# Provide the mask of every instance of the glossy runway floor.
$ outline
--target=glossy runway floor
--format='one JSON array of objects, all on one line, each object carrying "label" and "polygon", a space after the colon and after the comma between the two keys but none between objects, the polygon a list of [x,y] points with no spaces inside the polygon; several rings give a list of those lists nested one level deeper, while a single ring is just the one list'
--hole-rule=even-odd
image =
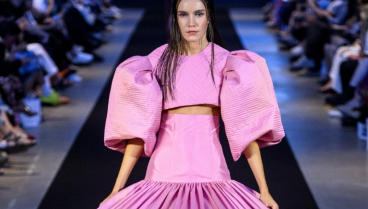
[{"label": "glossy runway floor", "polygon": [[[343,209],[347,208],[362,209],[368,206],[368,173],[366,143],[357,139],[355,128],[346,128],[341,126],[338,120],[329,118],[327,114],[329,107],[323,105],[323,97],[315,93],[316,79],[301,77],[288,72],[288,56],[278,50],[276,42],[272,34],[266,28],[264,23],[260,21],[261,17],[259,10],[252,10],[234,9],[229,12],[234,27],[243,46],[249,50],[254,51],[266,58],[274,83],[284,125],[290,146],[319,208],[324,209]],[[98,51],[105,57],[105,62],[82,68],[80,74],[84,79],[82,83],[65,91],[64,95],[72,97],[72,104],[63,107],[43,109],[46,121],[37,128],[28,129],[29,132],[39,137],[39,144],[26,152],[10,155],[10,161],[5,170],[6,174],[0,177],[0,208],[12,209],[37,208],[60,167],[64,159],[95,103],[122,51],[128,43],[130,37],[144,12],[140,10],[124,10],[123,19],[116,22],[112,34],[107,34],[109,42]],[[100,146],[103,146],[102,140]],[[54,208],[58,208],[56,204]]]}]

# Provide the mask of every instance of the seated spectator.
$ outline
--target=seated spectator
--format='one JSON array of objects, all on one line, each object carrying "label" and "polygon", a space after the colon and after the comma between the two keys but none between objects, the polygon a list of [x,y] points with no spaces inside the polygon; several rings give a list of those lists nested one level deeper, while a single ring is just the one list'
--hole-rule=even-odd
[{"label": "seated spectator", "polygon": [[19,114],[23,113],[29,116],[38,114],[25,104],[24,99],[36,97],[40,99],[42,105],[56,106],[69,103],[69,98],[61,96],[58,91],[70,86],[74,83],[83,80],[77,74],[78,67],[71,64],[89,64],[93,61],[102,61],[102,58],[95,54],[94,50],[104,43],[103,32],[111,27],[112,21],[121,17],[120,10],[111,4],[110,0],[0,0],[0,176],[3,172],[2,167],[8,159],[7,152],[11,152],[26,149],[36,144],[35,137],[27,133],[22,129]]},{"label": "seated spectator", "polygon": [[100,32],[104,30],[107,25],[100,20],[97,14],[93,13],[91,7],[87,4],[84,3],[84,0],[80,0],[76,1],[73,1],[73,6],[69,8],[66,12],[64,16],[64,20],[67,26],[70,36],[75,43],[79,45],[83,46],[86,51],[92,53],[94,49],[95,49],[102,45],[103,41]]},{"label": "seated spectator", "polygon": [[[332,95],[325,98],[326,103],[336,107],[342,112],[344,116],[342,120],[342,125],[355,125],[357,120],[365,121],[368,116],[368,53],[366,41],[368,37],[368,10],[367,1],[346,0],[296,0],[296,6],[292,12],[284,10],[286,4],[280,0],[275,0],[265,8],[265,20],[273,21],[277,34],[277,38],[280,43],[280,48],[290,50],[292,64],[290,70],[295,71],[307,68],[306,73],[300,73],[300,75],[311,75],[320,76],[319,83],[323,86],[317,89],[322,93],[332,93]],[[282,17],[290,15],[289,21],[282,21]],[[351,120],[346,120],[350,117],[355,119]]]},{"label": "seated spectator", "polygon": [[296,70],[304,68],[307,68],[314,72],[320,72],[321,62],[324,56],[323,51],[324,44],[330,41],[330,37],[333,32],[334,25],[342,25],[345,21],[348,14],[348,2],[344,0],[333,0],[328,6],[326,10],[321,9],[317,7],[313,4],[309,4],[315,13],[316,14],[309,14],[310,18],[308,25],[307,33],[305,38],[304,49],[304,54],[297,61],[292,64],[291,69]]},{"label": "seated spectator", "polygon": [[349,56],[347,62],[352,63],[350,68],[343,68],[343,65],[341,65],[340,73],[340,77],[334,80],[341,80],[341,85],[334,85],[339,88],[334,87],[338,90],[338,95],[326,98],[326,102],[333,105],[339,105],[344,104],[353,98],[356,87],[357,87],[368,73],[368,46],[367,42],[368,34],[368,7],[361,7],[361,20],[360,43],[360,50],[359,54],[353,54]]},{"label": "seated spectator", "polygon": [[328,73],[329,77],[329,81],[322,87],[321,86],[320,91],[321,93],[330,91],[331,90],[338,93],[342,93],[342,86],[340,76],[340,69],[342,62],[343,62],[355,55],[355,56],[359,55],[361,48],[360,43],[356,42],[352,44],[354,45],[344,46],[340,46],[334,54],[331,66]]},{"label": "seated spectator", "polygon": [[[76,64],[90,64],[94,57],[90,54],[85,53],[81,51],[76,51],[73,46],[74,44],[70,38],[68,31],[62,18],[63,13],[56,14],[51,16],[48,10],[44,11],[40,11],[29,5],[33,0],[25,0],[26,3],[25,10],[26,19],[32,24],[38,28],[44,31],[48,34],[52,41],[48,44],[54,44],[54,48],[57,47],[62,50],[58,55],[58,57],[64,57],[64,63],[65,61],[65,55],[71,63]],[[50,8],[50,5],[55,5],[52,3],[46,8]],[[36,42],[40,42],[37,40],[33,40]],[[50,10],[54,9],[52,6]],[[32,39],[28,41],[33,42]]]},{"label": "seated spectator", "polygon": [[[15,45],[16,37],[20,32],[15,23],[9,22],[0,22],[0,36],[5,40],[3,50],[3,54],[8,49],[12,50],[7,59],[1,62],[4,63],[2,69],[2,76],[8,76],[12,74],[19,77],[22,82],[23,87],[22,91],[24,95],[41,96],[41,100],[46,99],[52,94],[52,91],[50,83],[50,79],[56,79],[59,77],[57,73],[58,69],[54,62],[40,44],[36,44],[38,43],[24,45],[24,44]],[[68,98],[57,95],[58,104],[64,104],[69,102]],[[25,110],[23,107],[19,110]]]},{"label": "seated spectator", "polygon": [[32,115],[36,114],[29,109],[21,100],[31,91],[33,91],[43,85],[43,74],[41,66],[37,62],[34,54],[26,50],[26,46],[23,44],[16,45],[17,37],[20,31],[16,24],[12,22],[4,22],[0,22],[0,36],[2,39],[2,43],[0,43],[0,56],[0,67],[0,91],[4,102],[11,107],[14,112],[22,112],[28,115]]},{"label": "seated spectator", "polygon": [[8,117],[8,113],[3,109],[0,106],[0,142],[2,142],[2,146],[1,146],[0,150],[4,151],[13,152],[22,149],[28,148],[35,145],[37,142],[33,137],[29,135],[22,129],[18,126],[14,126],[11,122]]}]

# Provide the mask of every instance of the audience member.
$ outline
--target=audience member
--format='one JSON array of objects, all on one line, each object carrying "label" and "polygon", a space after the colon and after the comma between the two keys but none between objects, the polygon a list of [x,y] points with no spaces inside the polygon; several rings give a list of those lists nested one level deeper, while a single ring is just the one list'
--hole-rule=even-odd
[{"label": "audience member", "polygon": [[19,114],[23,113],[29,116],[37,114],[22,101],[29,98],[39,98],[43,105],[55,106],[69,103],[69,98],[60,96],[58,91],[68,87],[77,82],[81,82],[82,78],[77,75],[78,69],[77,65],[83,65],[90,64],[94,61],[103,61],[94,51],[105,42],[103,35],[104,31],[110,30],[112,21],[121,17],[120,10],[113,5],[109,0],[0,0],[0,176],[4,172],[1,168],[8,159],[7,153],[27,149],[37,143],[36,138],[22,129],[22,125],[19,120]]},{"label": "audience member", "polygon": [[[332,95],[325,97],[325,102],[330,105],[337,108],[343,115],[342,120],[342,125],[354,125],[359,121],[364,122],[368,115],[368,98],[365,94],[368,90],[368,46],[367,42],[368,34],[368,1],[364,0],[273,0],[263,8],[264,14],[264,20],[268,21],[267,26],[272,27],[277,33],[277,38],[280,44],[281,49],[285,49],[290,51],[291,59],[290,70],[293,72],[301,71],[299,74],[303,76],[319,76],[319,82],[322,86],[316,90],[321,93],[328,93]],[[285,8],[292,8],[292,11]]]}]

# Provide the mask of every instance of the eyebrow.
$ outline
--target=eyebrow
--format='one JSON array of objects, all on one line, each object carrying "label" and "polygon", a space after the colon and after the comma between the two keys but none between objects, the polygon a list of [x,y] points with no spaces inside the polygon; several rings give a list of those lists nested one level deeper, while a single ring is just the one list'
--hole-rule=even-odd
[{"label": "eyebrow", "polygon": [[[194,13],[199,12],[205,12],[207,10],[196,10],[198,11],[194,11]],[[189,13],[185,11],[178,11],[179,14],[179,12],[182,13]]]}]

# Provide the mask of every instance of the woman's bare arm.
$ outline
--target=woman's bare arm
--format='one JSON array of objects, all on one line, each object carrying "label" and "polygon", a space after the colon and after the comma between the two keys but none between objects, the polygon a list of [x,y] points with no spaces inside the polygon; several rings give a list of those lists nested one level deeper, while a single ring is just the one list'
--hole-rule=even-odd
[{"label": "woman's bare arm", "polygon": [[307,0],[308,5],[313,9],[315,13],[321,16],[324,16],[328,18],[332,16],[332,15],[329,11],[325,10],[322,9],[318,7],[315,0]]},{"label": "woman's bare arm", "polygon": [[47,3],[48,1],[48,6],[46,10],[46,14],[49,15],[52,11],[55,3],[54,0],[48,0]]},{"label": "woman's bare arm", "polygon": [[273,209],[277,209],[279,208],[277,204],[273,199],[269,192],[265,177],[261,155],[259,146],[257,142],[253,140],[249,145],[244,151],[244,153],[247,159],[252,171],[254,175],[260,190],[260,198],[263,203],[268,207]]},{"label": "woman's bare arm", "polygon": [[139,138],[129,139],[128,141],[125,152],[120,169],[119,173],[114,186],[112,192],[101,204],[102,204],[111,197],[124,187],[127,180],[130,174],[141,154],[143,150],[144,142],[142,139]]}]

